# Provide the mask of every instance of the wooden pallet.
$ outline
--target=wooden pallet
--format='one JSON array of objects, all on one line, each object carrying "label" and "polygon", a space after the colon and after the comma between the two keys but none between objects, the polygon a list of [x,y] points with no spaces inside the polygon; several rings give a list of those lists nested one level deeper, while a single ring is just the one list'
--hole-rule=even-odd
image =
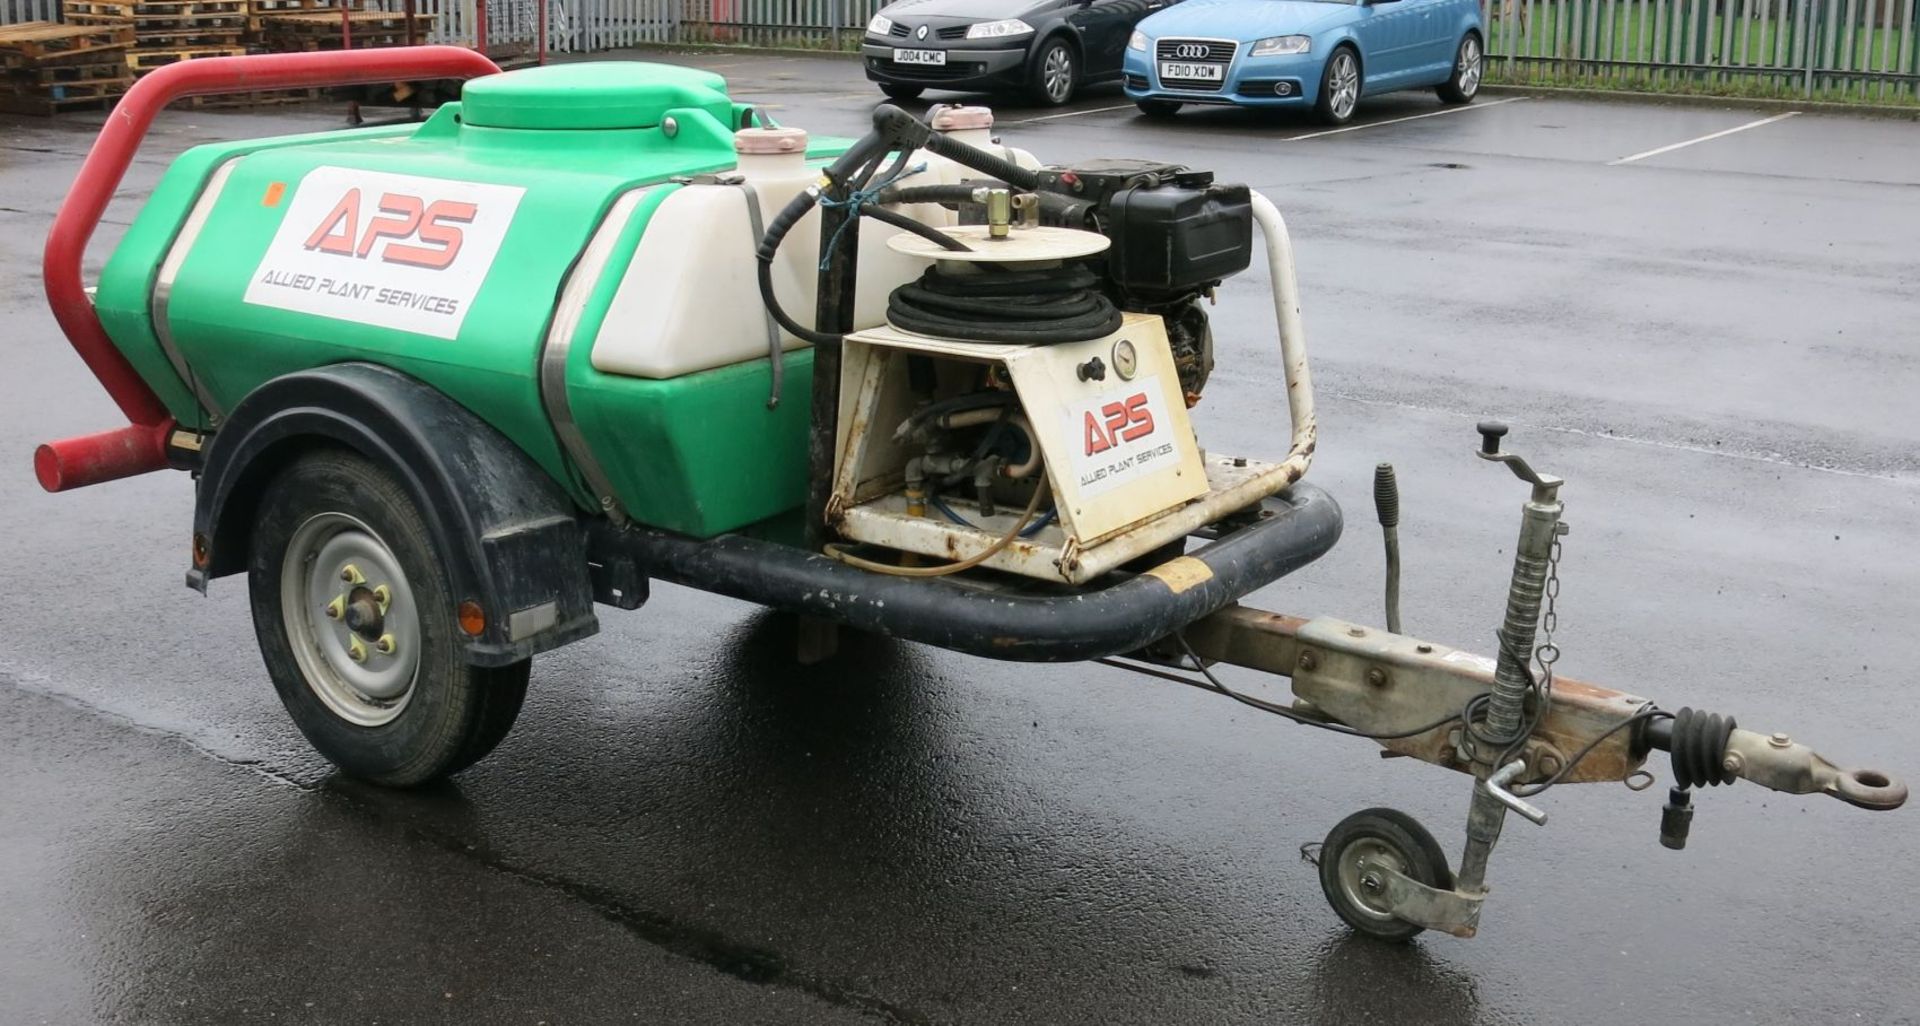
[{"label": "wooden pallet", "polygon": [[132,0],[64,0],[62,6],[65,19],[70,23],[81,23],[105,21],[131,21],[138,4]]},{"label": "wooden pallet", "polygon": [[122,94],[132,84],[133,78],[123,66],[119,78],[101,78],[73,81],[37,82],[24,79],[10,80],[8,91],[17,96],[35,96],[59,101],[78,98],[102,98]]},{"label": "wooden pallet", "polygon": [[[99,10],[105,5],[68,0],[65,18],[70,25],[131,25],[142,39],[163,35],[202,35],[231,33],[238,34],[249,30],[251,18],[246,11],[243,0],[226,0],[220,3],[183,4],[162,14],[143,10],[156,5],[140,4],[142,10],[133,14],[118,13],[113,9]],[[75,11],[76,6],[90,9]]]},{"label": "wooden pallet", "polygon": [[108,109],[119,100],[119,95],[58,98],[36,95],[24,95],[0,92],[0,113],[8,113],[38,116],[48,116],[64,111],[78,109]]},{"label": "wooden pallet", "polygon": [[333,11],[337,12],[344,7],[358,9],[365,5],[359,0],[250,0],[251,10],[256,14]]},{"label": "wooden pallet", "polygon": [[318,89],[287,89],[282,90],[257,91],[241,94],[227,94],[186,97],[172,103],[172,109],[228,109],[291,105],[312,102],[323,98],[323,92]]},{"label": "wooden pallet", "polygon": [[243,55],[248,51],[242,46],[203,46],[172,49],[142,49],[129,52],[126,56],[128,67],[138,75],[181,61],[214,57]]},{"label": "wooden pallet", "polygon": [[[264,14],[258,18],[265,31],[292,34],[338,35],[343,21],[349,24],[354,35],[384,31],[405,33],[409,17],[403,12],[383,11],[309,12]],[[423,13],[414,15],[412,24],[423,30],[433,24],[436,15]]]},{"label": "wooden pallet", "polygon": [[124,50],[135,42],[132,26],[64,25],[48,22],[26,22],[0,28],[0,63],[12,68],[60,62],[74,62],[98,53]]},{"label": "wooden pallet", "polygon": [[[408,19],[404,13],[383,11],[353,11],[346,12],[311,12],[271,14],[261,16],[262,27],[260,37],[270,50],[292,52],[341,49],[343,45],[342,17],[350,22],[350,44],[353,49],[405,46],[409,41]],[[434,15],[416,14],[412,22],[412,39],[416,42],[427,39],[434,23]]]},{"label": "wooden pallet", "polygon": [[240,46],[245,32],[242,28],[229,29],[160,31],[136,33],[136,48],[144,50],[157,49],[180,49],[207,46]]},{"label": "wooden pallet", "polygon": [[129,73],[124,56],[115,54],[103,60],[80,64],[59,64],[16,69],[8,73],[6,80],[14,85],[18,92],[23,85],[47,86],[91,81],[125,79]]}]

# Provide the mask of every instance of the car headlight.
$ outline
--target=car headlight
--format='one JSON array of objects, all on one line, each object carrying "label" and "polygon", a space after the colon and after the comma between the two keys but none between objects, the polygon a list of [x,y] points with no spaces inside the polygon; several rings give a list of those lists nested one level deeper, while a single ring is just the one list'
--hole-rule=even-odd
[{"label": "car headlight", "polygon": [[890,33],[893,25],[889,18],[880,14],[875,14],[868,24],[866,31],[871,34],[884,36]]},{"label": "car headlight", "polygon": [[1306,53],[1310,51],[1311,43],[1310,37],[1305,35],[1289,35],[1259,39],[1255,42],[1250,52],[1250,56],[1286,55]]},{"label": "car headlight", "polygon": [[1144,52],[1148,49],[1149,38],[1142,32],[1137,30],[1132,33],[1128,43],[1128,49],[1135,51]]},{"label": "car headlight", "polygon": [[1019,19],[1008,19],[999,21],[976,23],[968,27],[966,38],[970,40],[1008,37],[1029,34],[1035,30],[1029,24]]}]

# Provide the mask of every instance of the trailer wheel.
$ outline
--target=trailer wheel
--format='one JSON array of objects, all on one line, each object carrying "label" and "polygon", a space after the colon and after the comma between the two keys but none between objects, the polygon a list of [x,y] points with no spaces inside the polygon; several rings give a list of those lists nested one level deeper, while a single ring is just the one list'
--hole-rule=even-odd
[{"label": "trailer wheel", "polygon": [[1441,848],[1429,832],[1407,814],[1390,808],[1371,808],[1346,817],[1329,832],[1319,855],[1319,874],[1323,891],[1335,911],[1357,932],[1383,940],[1405,942],[1425,929],[1394,917],[1386,907],[1384,883],[1367,865],[1382,863],[1423,884],[1445,890],[1454,888],[1454,880]]},{"label": "trailer wheel", "polygon": [[323,450],[299,458],[267,486],[250,539],[250,595],[256,634],[269,675],[294,722],[317,751],[347,775],[398,788],[430,782],[472,765],[499,743],[516,719],[527,688],[530,660],[495,669],[469,666],[459,653],[455,595],[417,507],[394,477],[357,454]]}]

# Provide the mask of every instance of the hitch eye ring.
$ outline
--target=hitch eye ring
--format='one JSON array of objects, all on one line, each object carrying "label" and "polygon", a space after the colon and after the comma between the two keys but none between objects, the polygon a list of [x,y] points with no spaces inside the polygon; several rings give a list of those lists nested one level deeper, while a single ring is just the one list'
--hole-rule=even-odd
[{"label": "hitch eye ring", "polygon": [[1904,804],[1908,796],[1908,787],[1880,770],[1867,768],[1854,768],[1841,772],[1830,787],[1830,792],[1836,797],[1858,807],[1871,810],[1891,810]]}]

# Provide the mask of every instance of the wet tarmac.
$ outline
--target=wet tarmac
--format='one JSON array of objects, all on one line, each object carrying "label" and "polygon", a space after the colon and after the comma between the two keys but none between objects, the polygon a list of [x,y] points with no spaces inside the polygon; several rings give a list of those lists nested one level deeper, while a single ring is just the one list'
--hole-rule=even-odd
[{"label": "wet tarmac", "polygon": [[[237,578],[202,598],[182,587],[191,489],[184,475],[153,475],[67,495],[40,494],[26,469],[34,442],[111,426],[115,411],[57,335],[38,290],[39,243],[100,116],[0,120],[0,517],[12,527],[0,569],[0,1023],[824,1022],[983,1023],[1907,1023],[1920,1021],[1920,898],[1903,877],[1920,819],[1739,787],[1702,793],[1688,851],[1658,847],[1659,795],[1603,786],[1554,790],[1545,828],[1513,821],[1496,856],[1481,937],[1384,947],[1347,936],[1298,852],[1351,810],[1389,804],[1416,815],[1458,859],[1468,781],[1191,691],[1093,667],[1022,667],[858,637],[830,665],[796,668],[789,626],[750,607],[666,586],[638,613],[603,610],[601,636],[538,660],[526,711],[499,751],[451,784],[420,793],[386,793],[332,777],[288,723],[261,671]],[[1474,420],[1499,415],[1514,424],[1509,447],[1570,480],[1560,637],[1568,673],[1802,738],[1838,761],[1914,775],[1920,724],[1903,697],[1920,657],[1920,262],[1920,125],[1809,114],[1622,164],[1610,163],[1767,117],[1752,111],[1520,99],[1439,116],[1430,97],[1385,98],[1364,109],[1359,130],[1328,135],[1306,120],[1206,110],[1149,123],[1108,92],[1057,112],[1003,108],[1005,138],[1050,158],[1169,156],[1261,188],[1287,214],[1298,248],[1323,435],[1312,477],[1347,505],[1347,537],[1330,557],[1254,597],[1265,608],[1378,622],[1380,554],[1366,495],[1373,463],[1392,459],[1402,478],[1408,632],[1490,650],[1523,487],[1472,457]],[[1275,456],[1285,445],[1263,272],[1225,286],[1214,314],[1221,366],[1196,417],[1209,449]],[[718,69],[789,124],[851,135],[874,99],[850,62],[722,56],[673,58]],[[165,116],[93,248],[95,267],[170,155],[197,141],[332,127],[338,110]]]}]

